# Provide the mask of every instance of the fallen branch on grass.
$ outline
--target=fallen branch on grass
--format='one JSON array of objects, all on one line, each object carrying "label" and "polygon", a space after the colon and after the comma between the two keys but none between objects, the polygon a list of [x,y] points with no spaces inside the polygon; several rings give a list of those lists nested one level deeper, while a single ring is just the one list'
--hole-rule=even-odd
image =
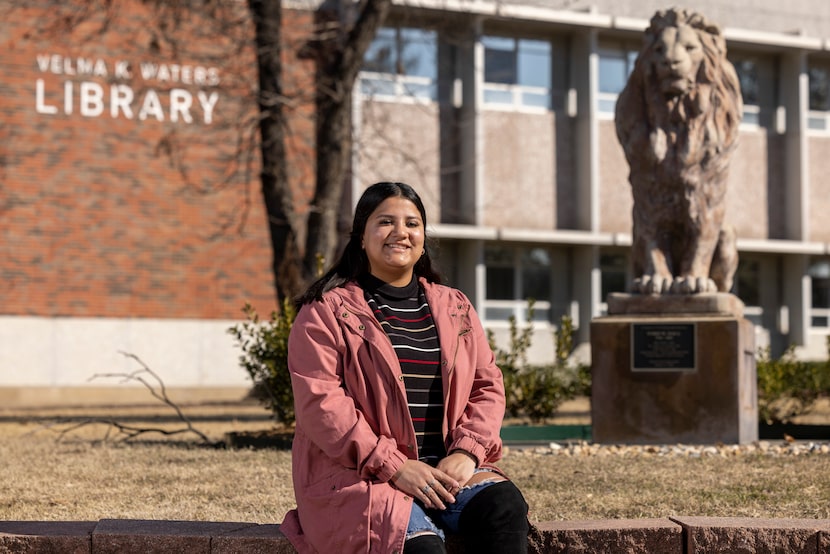
[{"label": "fallen branch on grass", "polygon": [[[141,369],[126,373],[105,373],[92,375],[88,381],[104,378],[121,378],[123,383],[132,382],[138,382],[146,388],[152,396],[171,408],[175,411],[177,418],[185,424],[185,428],[169,429],[129,425],[112,418],[101,418],[97,417],[89,418],[60,429],[54,429],[59,434],[58,442],[69,434],[81,428],[93,425],[106,425],[107,429],[102,442],[113,440],[117,442],[129,442],[141,436],[149,434],[159,434],[165,436],[192,434],[199,438],[201,444],[209,446],[220,446],[224,443],[211,440],[207,435],[195,428],[192,422],[184,413],[178,405],[170,399],[163,381],[152,369],[135,354],[124,352],[119,352],[125,356],[134,360],[140,365]],[[46,426],[50,428],[67,422],[64,420],[58,420],[55,424]],[[152,378],[153,383],[148,377]]]}]

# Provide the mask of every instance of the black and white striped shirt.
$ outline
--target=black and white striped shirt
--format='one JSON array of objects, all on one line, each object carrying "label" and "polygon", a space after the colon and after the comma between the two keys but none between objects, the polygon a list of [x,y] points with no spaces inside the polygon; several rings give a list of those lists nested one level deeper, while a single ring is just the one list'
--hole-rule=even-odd
[{"label": "black and white striped shirt", "polygon": [[360,284],[364,289],[367,302],[392,343],[399,360],[403,374],[409,408],[416,434],[419,459],[433,465],[446,455],[442,437],[443,399],[439,341],[434,321],[423,291],[415,277],[406,287],[395,287],[373,277],[362,278]]}]

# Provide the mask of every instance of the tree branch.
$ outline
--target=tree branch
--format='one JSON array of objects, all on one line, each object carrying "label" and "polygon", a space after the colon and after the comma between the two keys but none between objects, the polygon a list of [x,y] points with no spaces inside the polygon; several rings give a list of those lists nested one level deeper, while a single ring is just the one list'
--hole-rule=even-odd
[{"label": "tree branch", "polygon": [[[137,362],[142,368],[135,371],[126,373],[105,373],[95,374],[87,380],[91,381],[101,378],[122,378],[122,382],[137,382],[141,384],[149,391],[152,396],[174,410],[178,419],[184,423],[186,427],[171,430],[157,427],[145,427],[128,425],[111,418],[90,418],[58,430],[54,429],[58,434],[59,441],[72,432],[87,426],[101,424],[109,427],[101,442],[106,442],[110,440],[112,429],[117,430],[117,442],[128,442],[142,435],[155,433],[166,436],[171,436],[185,434],[192,434],[197,436],[202,444],[210,446],[220,446],[224,443],[211,440],[207,435],[195,428],[192,422],[169,396],[166,388],[161,378],[135,354],[119,352],[123,355]],[[56,426],[64,424],[68,421],[59,419],[55,423],[45,426],[50,429]],[[148,379],[148,374],[155,383]]]}]

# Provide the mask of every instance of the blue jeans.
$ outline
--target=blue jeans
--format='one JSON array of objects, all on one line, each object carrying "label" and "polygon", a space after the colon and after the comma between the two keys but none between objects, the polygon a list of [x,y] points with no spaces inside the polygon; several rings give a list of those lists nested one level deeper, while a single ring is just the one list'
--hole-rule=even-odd
[{"label": "blue jeans", "polygon": [[[498,474],[494,473],[494,480],[485,480],[470,486],[462,487],[456,495],[454,503],[446,504],[446,510],[427,509],[417,502],[413,502],[412,508],[406,534],[407,539],[422,533],[433,533],[445,540],[445,531],[455,535],[459,530],[459,519],[462,511],[472,498],[483,489],[499,481]],[[487,472],[490,470],[482,469],[475,472]]]}]

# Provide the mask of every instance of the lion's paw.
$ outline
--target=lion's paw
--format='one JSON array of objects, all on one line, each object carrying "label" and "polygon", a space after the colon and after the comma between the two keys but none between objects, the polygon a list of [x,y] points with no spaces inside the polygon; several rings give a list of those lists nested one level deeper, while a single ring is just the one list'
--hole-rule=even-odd
[{"label": "lion's paw", "polygon": [[664,294],[669,292],[672,284],[672,280],[670,277],[666,277],[659,275],[644,275],[634,280],[633,285],[634,292],[644,294],[657,295]]},{"label": "lion's paw", "polygon": [[678,277],[674,279],[671,285],[671,292],[674,294],[692,294],[717,292],[717,286],[712,278],[687,276],[685,277]]}]

